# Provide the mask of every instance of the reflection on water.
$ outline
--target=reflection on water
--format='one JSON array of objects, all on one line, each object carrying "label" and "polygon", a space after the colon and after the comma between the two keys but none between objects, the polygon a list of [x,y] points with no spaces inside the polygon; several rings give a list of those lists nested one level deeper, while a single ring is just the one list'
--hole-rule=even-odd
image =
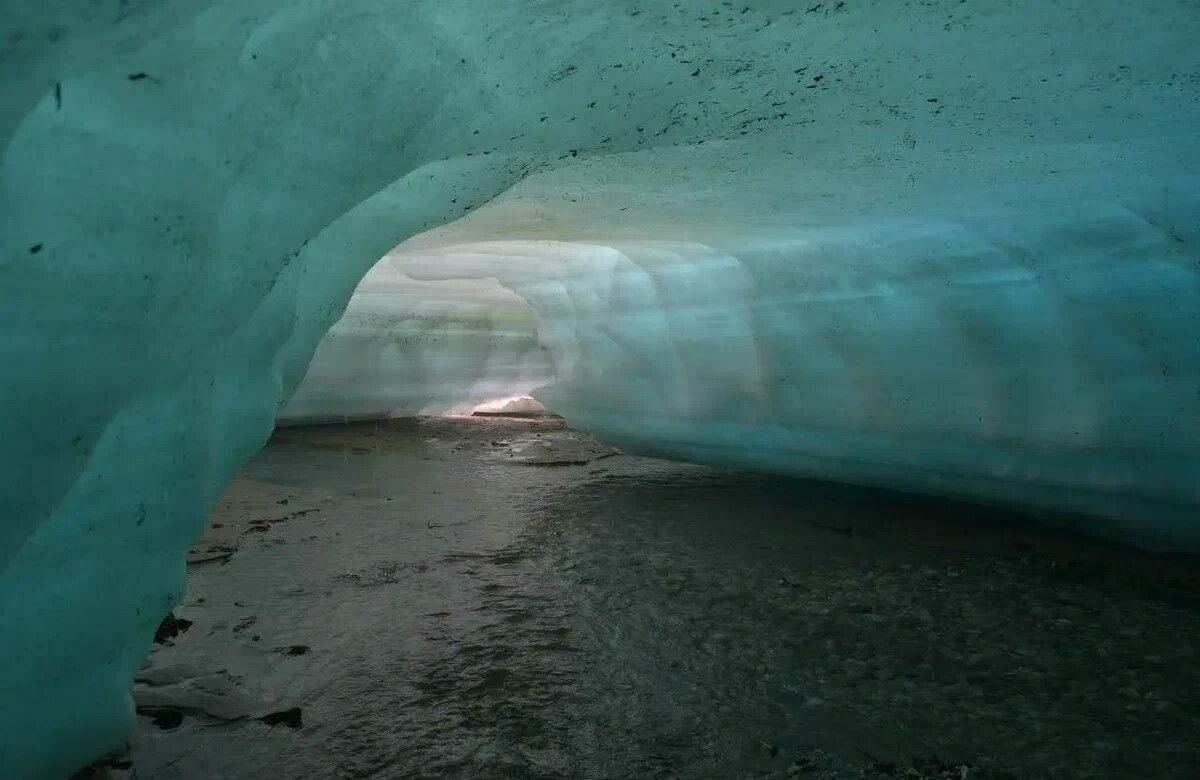
[{"label": "reflection on water", "polygon": [[[530,447],[571,449],[578,437],[550,423],[433,420],[286,432],[254,461],[247,476],[288,489],[294,507],[319,494],[335,494],[331,507],[246,536],[229,564],[195,568],[186,616],[197,625],[155,661],[224,669],[276,707],[302,706],[305,726],[297,731],[248,721],[220,724],[200,714],[165,732],[140,718],[134,760],[140,778],[589,778],[906,777],[906,763],[934,755],[977,768],[969,777],[1196,777],[1200,766],[1200,680],[1194,644],[1200,633],[1193,562],[1165,560],[1038,531],[1009,516],[961,505],[779,478],[742,475],[621,455],[558,468],[526,465],[520,455]],[[312,647],[299,658],[271,651],[290,644]]]}]

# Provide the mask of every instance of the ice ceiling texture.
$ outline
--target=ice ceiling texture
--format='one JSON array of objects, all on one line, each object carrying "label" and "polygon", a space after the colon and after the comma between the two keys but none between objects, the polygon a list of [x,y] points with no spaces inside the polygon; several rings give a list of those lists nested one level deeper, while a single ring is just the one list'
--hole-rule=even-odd
[{"label": "ice ceiling texture", "polygon": [[[1200,17],[1192,0],[1027,0],[665,1],[269,0],[5,0],[0,43],[0,243],[0,398],[0,766],[5,777],[58,778],[124,740],[132,715],[127,689],[155,627],[184,587],[183,553],[228,477],[263,443],[322,338],[365,273],[387,251],[396,275],[420,281],[374,298],[340,346],[326,341],[324,367],[372,366],[374,389],[339,400],[317,377],[288,407],[297,418],[423,406],[460,382],[553,383],[538,393],[554,409],[615,443],[675,457],[1088,513],[1087,528],[1155,545],[1195,547],[1200,536],[1200,249]],[[403,349],[363,347],[394,326],[450,351],[406,376]]]}]

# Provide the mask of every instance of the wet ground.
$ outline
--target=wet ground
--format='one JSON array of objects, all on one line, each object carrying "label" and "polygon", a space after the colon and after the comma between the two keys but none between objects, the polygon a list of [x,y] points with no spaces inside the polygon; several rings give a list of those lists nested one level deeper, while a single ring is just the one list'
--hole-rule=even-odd
[{"label": "wet ground", "polygon": [[1192,560],[1154,556],[1038,530],[1018,517],[977,507],[789,479],[738,474],[617,454],[550,420],[430,420],[282,430],[229,491],[192,556],[189,597],[151,655],[134,691],[141,712],[131,752],[113,778],[340,778],[1180,778],[1200,778],[1200,570]]}]

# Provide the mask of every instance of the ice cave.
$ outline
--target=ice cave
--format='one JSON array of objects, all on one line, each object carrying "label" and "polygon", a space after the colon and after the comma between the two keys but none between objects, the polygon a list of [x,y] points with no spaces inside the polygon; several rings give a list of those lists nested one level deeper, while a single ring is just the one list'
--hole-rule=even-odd
[{"label": "ice cave", "polygon": [[736,0],[407,0],[4,0],[0,23],[0,324],[0,442],[0,778],[62,779],[127,741],[135,716],[129,688],[164,617],[185,598],[186,554],[230,480],[281,426],[451,413],[529,397],[608,447],[693,464],[1010,507],[1086,537],[1171,555],[1200,551],[1200,8],[1194,0]]}]

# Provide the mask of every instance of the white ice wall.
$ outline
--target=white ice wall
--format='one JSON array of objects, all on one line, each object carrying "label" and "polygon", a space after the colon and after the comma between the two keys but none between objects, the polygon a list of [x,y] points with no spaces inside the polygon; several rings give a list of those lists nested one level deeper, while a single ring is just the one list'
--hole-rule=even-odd
[{"label": "white ice wall", "polygon": [[[131,717],[127,686],[155,626],[182,588],[184,551],[228,476],[261,444],[321,338],[368,267],[403,238],[475,214],[425,238],[424,248],[498,240],[552,240],[603,246],[702,245],[745,266],[721,265],[733,285],[783,279],[776,302],[752,297],[755,312],[797,315],[809,277],[790,268],[768,274],[770,256],[832,272],[804,246],[870,261],[842,284],[861,290],[898,239],[889,223],[925,236],[907,256],[962,287],[972,277],[954,259],[1004,272],[1043,267],[1064,278],[1052,249],[1073,246],[1091,286],[1016,284],[1038,302],[1027,310],[1062,327],[1067,344],[1087,344],[1077,330],[1115,334],[1123,346],[1089,352],[1071,365],[1126,368],[1105,415],[1136,398],[1161,412],[1177,463],[1195,461],[1185,438],[1197,411],[1180,392],[1197,372],[1185,331],[1196,278],[1197,16],[1190,0],[1140,4],[1117,0],[977,4],[946,1],[853,0],[808,12],[782,0],[739,5],[551,0],[483,4],[466,0],[198,0],[109,4],[78,0],[9,0],[0,25],[0,459],[0,775],[57,778],[122,740]],[[1019,308],[999,302],[965,312],[965,300],[918,293],[903,268],[892,269],[898,294],[875,298],[906,339],[927,332],[955,347],[942,371],[983,365],[947,335]],[[654,307],[643,286],[630,285],[619,305],[587,304],[587,327],[558,329],[562,345],[573,335],[616,367],[622,350],[590,323]],[[991,424],[969,431],[965,396],[946,423],[957,435],[990,438],[1020,416],[1008,402],[991,407]],[[772,408],[802,422],[801,400],[756,407],[727,372],[735,392],[713,407],[746,417]],[[579,393],[578,417],[607,425],[595,388]],[[724,313],[705,331],[733,344],[739,319]],[[887,308],[933,300],[949,306],[932,318]],[[969,371],[977,394],[1003,387],[1000,373]],[[764,367],[799,365],[784,338]],[[1042,418],[1031,440],[1060,446],[1059,430]],[[721,290],[702,280],[695,292],[716,313]],[[861,330],[850,342],[864,357],[879,353]],[[665,386],[687,399],[690,385],[675,378]],[[680,350],[677,377],[698,365]],[[1112,316],[1073,303],[1116,304]],[[1110,419],[1087,430],[1131,431]],[[1040,387],[1030,396],[1058,398],[1055,387]],[[850,449],[839,469],[865,455]]]}]

